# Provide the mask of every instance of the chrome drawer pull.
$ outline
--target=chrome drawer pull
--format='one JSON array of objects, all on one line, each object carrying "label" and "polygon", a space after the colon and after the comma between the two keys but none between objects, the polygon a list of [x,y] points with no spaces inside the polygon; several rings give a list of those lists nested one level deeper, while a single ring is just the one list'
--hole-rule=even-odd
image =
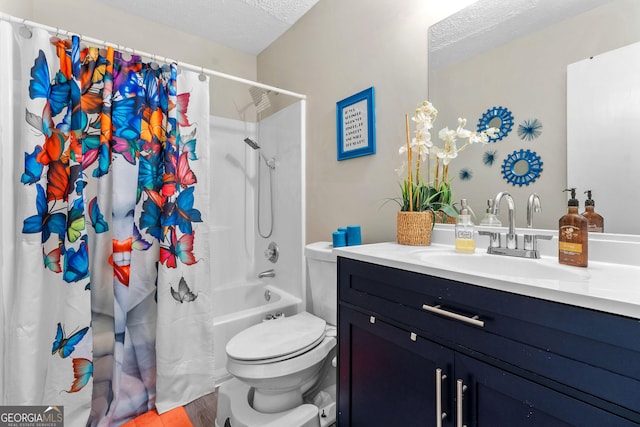
[{"label": "chrome drawer pull", "polygon": [[427,311],[429,311],[439,315],[457,320],[474,325],[480,327],[484,327],[484,321],[479,320],[479,316],[468,317],[461,315],[442,309],[440,305],[432,306],[426,305],[428,304],[423,304],[422,308]]},{"label": "chrome drawer pull", "polygon": [[458,379],[456,383],[456,423],[457,427],[467,427],[463,422],[463,405],[464,393],[467,389],[466,384],[465,386],[462,379]]},{"label": "chrome drawer pull", "polygon": [[437,368],[436,371],[436,427],[442,427],[442,421],[447,417],[447,413],[442,411],[442,381],[448,377],[443,374],[441,368]]}]

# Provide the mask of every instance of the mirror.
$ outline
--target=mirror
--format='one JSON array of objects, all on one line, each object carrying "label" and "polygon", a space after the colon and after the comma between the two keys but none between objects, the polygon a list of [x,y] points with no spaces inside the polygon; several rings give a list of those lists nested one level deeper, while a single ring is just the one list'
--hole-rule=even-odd
[{"label": "mirror", "polygon": [[[567,66],[640,41],[640,3],[636,0],[510,0],[481,0],[429,28],[429,99],[440,112],[434,126],[434,142],[439,128],[453,126],[459,117],[467,118],[470,128],[499,125],[506,134],[484,146],[471,146],[450,163],[450,176],[455,176],[452,185],[455,199],[467,198],[475,212],[483,212],[489,198],[493,198],[499,191],[510,191],[517,206],[516,222],[518,227],[526,227],[526,204],[530,193],[535,192],[541,196],[542,212],[534,214],[534,228],[557,229],[558,219],[567,211],[567,197],[563,190],[568,186],[577,187],[580,195],[588,188],[589,182],[567,183]],[[607,232],[607,210],[619,209],[620,204],[598,203],[598,194],[594,192],[595,210],[604,216]],[[616,174],[616,164],[600,165],[592,170],[594,181],[601,174]],[[519,159],[516,154],[528,151],[536,156]],[[597,159],[597,153],[590,151],[582,153],[585,158]],[[640,234],[640,230],[627,229],[615,232]],[[580,197],[581,213],[584,209],[584,197]],[[514,129],[505,130],[509,123]]]},{"label": "mirror", "polygon": [[529,169],[529,165],[527,161],[523,159],[521,159],[514,163],[513,168],[512,166],[512,171],[515,175],[522,176],[526,175],[528,173]]}]

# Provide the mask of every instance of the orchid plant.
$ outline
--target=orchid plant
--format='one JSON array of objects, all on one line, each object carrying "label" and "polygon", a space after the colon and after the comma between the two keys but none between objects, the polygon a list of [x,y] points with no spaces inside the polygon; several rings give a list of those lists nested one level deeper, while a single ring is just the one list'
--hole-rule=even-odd
[{"label": "orchid plant", "polygon": [[[462,151],[472,144],[487,144],[490,138],[498,131],[494,128],[490,128],[484,131],[476,132],[465,129],[467,119],[458,118],[458,127],[454,130],[447,127],[440,130],[438,136],[443,142],[442,147],[435,145],[431,138],[431,129],[439,111],[428,101],[424,101],[416,109],[412,118],[415,125],[414,137],[410,138],[409,117],[405,114],[406,138],[406,143],[400,147],[399,154],[407,157],[401,167],[396,170],[400,176],[406,172],[406,177],[401,185],[402,194],[401,211],[440,211],[449,216],[457,216],[457,211],[452,203],[452,198],[449,174],[449,164]],[[464,140],[463,145],[458,148],[458,140]]]}]

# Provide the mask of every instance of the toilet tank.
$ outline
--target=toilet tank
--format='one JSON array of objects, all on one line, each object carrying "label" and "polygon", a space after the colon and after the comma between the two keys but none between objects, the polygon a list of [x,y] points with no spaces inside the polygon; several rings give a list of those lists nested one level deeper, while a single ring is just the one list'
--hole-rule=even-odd
[{"label": "toilet tank", "polygon": [[313,314],[323,319],[332,325],[337,325],[337,268],[336,257],[332,252],[333,247],[331,242],[317,242],[306,245],[304,252],[308,268],[310,295],[308,295],[312,303]]}]

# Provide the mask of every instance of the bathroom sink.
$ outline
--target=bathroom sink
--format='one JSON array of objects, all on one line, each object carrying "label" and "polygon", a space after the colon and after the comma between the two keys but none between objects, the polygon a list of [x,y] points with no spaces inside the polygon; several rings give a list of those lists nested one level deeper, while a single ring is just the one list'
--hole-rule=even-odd
[{"label": "bathroom sink", "polygon": [[584,281],[590,279],[587,269],[559,265],[556,258],[546,257],[539,259],[529,259],[488,254],[484,252],[477,252],[473,254],[461,254],[451,251],[439,251],[435,252],[427,252],[415,253],[422,264],[432,267],[464,273],[516,281],[539,281],[572,282]]}]

